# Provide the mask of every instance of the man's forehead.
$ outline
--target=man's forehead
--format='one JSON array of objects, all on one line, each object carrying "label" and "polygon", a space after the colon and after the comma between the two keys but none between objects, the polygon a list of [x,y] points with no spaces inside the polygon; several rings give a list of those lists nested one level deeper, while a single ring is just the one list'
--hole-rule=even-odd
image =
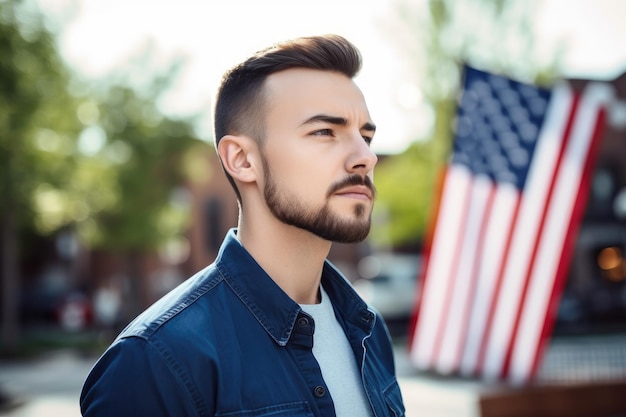
[{"label": "man's forehead", "polygon": [[270,109],[275,109],[292,114],[299,113],[298,117],[302,122],[317,115],[325,115],[350,119],[356,116],[360,119],[365,118],[369,119],[369,114],[364,96],[354,81],[350,78],[338,72],[298,68],[294,68],[271,74],[266,81],[265,94]]},{"label": "man's forehead", "polygon": [[344,74],[335,71],[304,68],[290,68],[292,69],[283,70],[269,75],[264,86],[270,94],[279,94],[292,95],[297,92],[301,94],[306,93],[311,93],[324,92],[330,89],[335,89],[335,94],[353,94],[357,93],[362,96],[359,89],[354,80]]}]

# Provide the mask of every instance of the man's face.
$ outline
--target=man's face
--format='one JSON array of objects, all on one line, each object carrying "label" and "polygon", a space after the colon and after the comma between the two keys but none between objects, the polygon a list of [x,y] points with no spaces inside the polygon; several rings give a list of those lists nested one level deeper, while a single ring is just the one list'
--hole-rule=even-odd
[{"label": "man's face", "polygon": [[264,174],[263,190],[266,202],[273,215],[282,222],[308,231],[326,240],[345,243],[361,242],[369,233],[375,190],[371,180],[372,171],[378,159],[368,146],[374,134],[374,127],[361,92],[351,79],[339,73],[306,69],[290,69],[271,75],[266,82],[267,117],[265,128],[265,141],[262,147]]}]

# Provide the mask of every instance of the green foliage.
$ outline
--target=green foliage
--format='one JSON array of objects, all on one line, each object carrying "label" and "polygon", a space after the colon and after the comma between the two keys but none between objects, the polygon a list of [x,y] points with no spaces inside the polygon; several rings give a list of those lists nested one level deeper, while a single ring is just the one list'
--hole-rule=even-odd
[{"label": "green foliage", "polygon": [[26,228],[33,227],[36,217],[33,207],[33,197],[39,188],[56,189],[62,187],[77,161],[72,157],[73,138],[79,127],[74,111],[74,98],[66,92],[69,75],[57,54],[52,36],[45,29],[39,16],[10,2],[5,2],[0,12],[0,179],[0,193],[3,197],[0,201],[0,208],[6,212],[11,211],[19,225]]},{"label": "green foliage", "polygon": [[379,191],[377,204],[374,215],[376,220],[373,225],[371,237],[376,244],[396,246],[421,241],[432,213],[433,198],[435,197],[437,181],[444,167],[449,150],[449,135],[447,123],[454,109],[454,103],[449,100],[437,103],[435,124],[440,127],[434,129],[435,134],[430,141],[416,141],[402,154],[388,157],[380,162],[376,168],[375,177],[376,186]]},{"label": "green foliage", "polygon": [[[152,249],[181,233],[188,214],[177,191],[184,182],[182,159],[189,148],[196,145],[191,121],[168,118],[161,115],[156,106],[157,100],[174,74],[153,78],[142,94],[120,83],[96,90],[80,84],[65,66],[57,51],[53,35],[46,28],[42,18],[37,11],[18,2],[4,1],[0,10],[0,196],[0,211],[13,214],[23,233],[51,235],[68,226],[77,229],[86,246],[113,249]],[[80,89],[80,96],[69,93]]]},{"label": "green foliage", "polygon": [[85,238],[94,246],[119,250],[155,249],[172,237],[183,232],[188,214],[184,202],[176,194],[185,179],[182,163],[188,150],[197,143],[191,127],[191,122],[171,119],[158,114],[154,97],[144,98],[128,87],[115,86],[108,90],[97,111],[101,115],[97,125],[105,138],[102,146],[94,156],[109,163],[114,181],[114,203],[97,213],[81,230]]},{"label": "green foliage", "polygon": [[0,284],[1,306],[0,341],[2,348],[11,351],[17,348],[19,339],[18,308],[20,274],[19,267],[19,252],[25,252],[22,243],[26,235],[33,235],[32,231],[39,227],[41,217],[37,209],[43,207],[58,218],[63,216],[64,186],[77,163],[73,150],[79,125],[74,112],[75,100],[67,91],[69,73],[64,67],[56,50],[52,35],[45,28],[40,16],[17,1],[3,1],[0,8],[0,247]]},{"label": "green foliage", "polygon": [[[183,160],[190,160],[188,152],[199,147],[189,121],[162,117],[156,106],[157,99],[167,86],[173,72],[154,78],[143,76],[149,82],[142,95],[121,83],[89,92],[66,68],[57,51],[53,35],[46,28],[40,14],[27,2],[0,0],[0,298],[0,348],[15,352],[19,345],[18,297],[20,284],[20,254],[33,254],[27,244],[40,237],[53,236],[61,230],[72,229],[77,231],[84,246],[129,253],[156,249],[177,239],[184,230],[188,216],[188,204],[182,191],[186,180],[183,170]],[[87,93],[71,94],[79,89]]]},{"label": "green foliage", "polygon": [[377,221],[373,225],[371,236],[376,242],[411,242],[415,237],[423,234],[426,221],[425,217],[428,212],[429,197],[433,193],[431,150],[431,143],[413,143],[401,156],[382,161],[376,169],[376,184],[379,191],[374,217]]}]

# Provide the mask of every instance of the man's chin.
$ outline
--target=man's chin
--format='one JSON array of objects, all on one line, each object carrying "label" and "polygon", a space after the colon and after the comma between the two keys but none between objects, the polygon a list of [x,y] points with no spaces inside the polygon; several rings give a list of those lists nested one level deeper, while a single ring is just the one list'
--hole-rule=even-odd
[{"label": "man's chin", "polygon": [[366,225],[359,224],[345,225],[341,227],[335,228],[332,230],[318,230],[313,233],[326,240],[337,243],[351,244],[361,242],[366,239],[370,231],[370,223]]}]

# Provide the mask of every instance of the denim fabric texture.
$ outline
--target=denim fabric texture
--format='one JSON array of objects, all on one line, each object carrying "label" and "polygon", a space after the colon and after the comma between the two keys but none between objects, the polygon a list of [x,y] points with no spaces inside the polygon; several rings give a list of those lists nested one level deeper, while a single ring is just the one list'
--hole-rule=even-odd
[{"label": "denim fabric texture", "polygon": [[[333,402],[312,352],[314,322],[264,271],[240,244],[234,228],[227,235],[215,262],[183,283],[132,321],[96,363],[85,383],[80,399],[82,415],[89,417],[186,416],[224,416],[237,417],[268,416],[335,416]],[[330,263],[325,262],[321,280],[361,368],[362,381],[375,417],[404,416],[404,408],[394,369],[393,352],[388,332],[382,319],[360,299],[350,284]]]}]

